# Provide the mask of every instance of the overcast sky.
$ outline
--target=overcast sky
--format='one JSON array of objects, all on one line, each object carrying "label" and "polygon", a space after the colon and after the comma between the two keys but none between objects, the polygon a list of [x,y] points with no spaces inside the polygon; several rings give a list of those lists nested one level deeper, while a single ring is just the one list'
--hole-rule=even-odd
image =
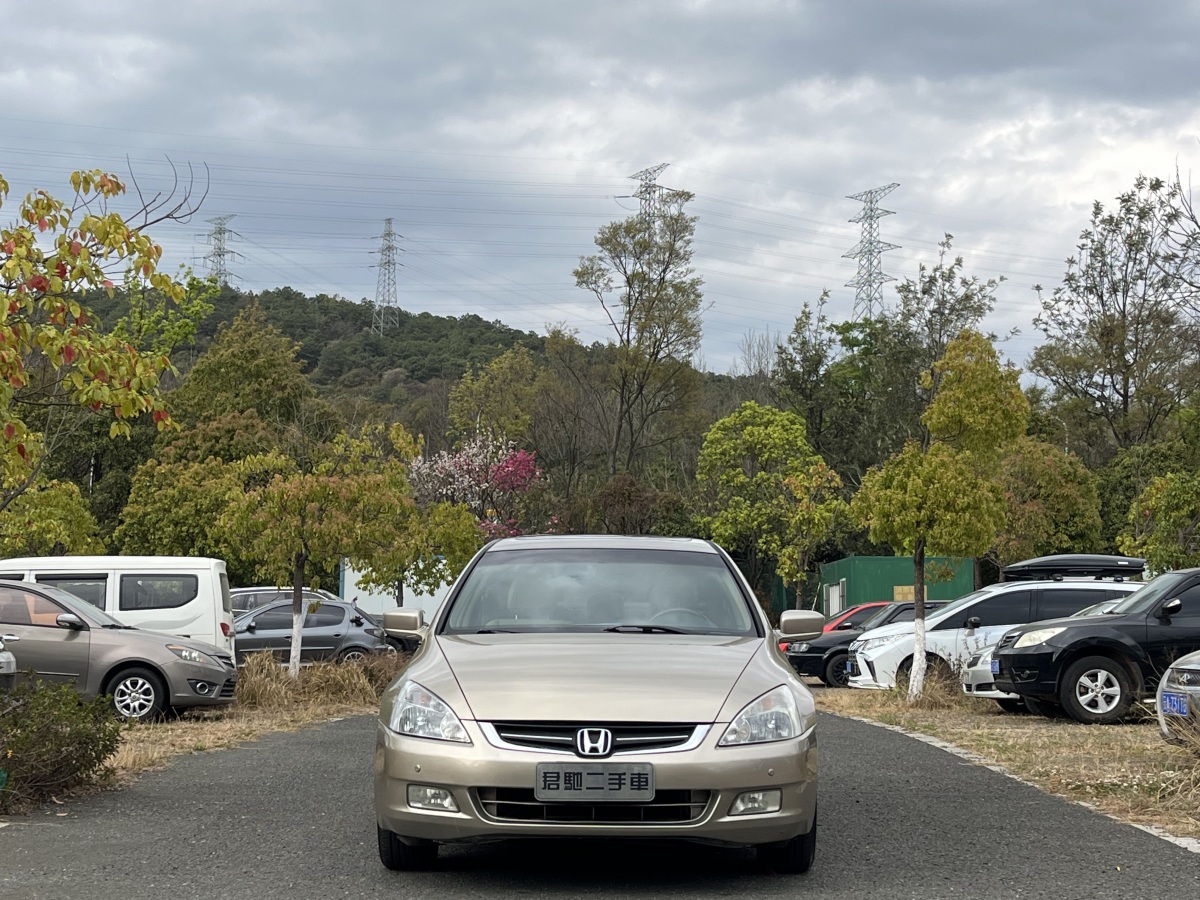
[{"label": "overcast sky", "polygon": [[170,262],[204,267],[210,218],[232,215],[235,284],[252,291],[287,285],[304,292],[374,299],[382,220],[393,216],[403,252],[396,282],[402,308],[445,315],[473,313],[542,334],[549,323],[567,323],[588,340],[605,338],[602,310],[570,275],[601,225],[635,211],[633,172],[669,162],[658,183],[695,193],[695,264],[706,293],[703,365],[727,372],[747,332],[787,334],[801,305],[830,288],[832,319],[850,317],[856,261],[842,257],[860,238],[851,194],[895,182],[879,232],[899,248],[883,255],[883,270],[900,279],[937,260],[937,242],[949,231],[971,274],[1006,277],[990,328],[1021,331],[1004,349],[1018,363],[1036,343],[1034,283],[1056,286],[1094,200],[1110,201],[1142,174],[1200,173],[1200,3],[1190,0],[649,0],[579,4],[554,0],[445,0],[439,3],[295,0],[209,0],[203,3],[61,0],[52,8],[11,0],[0,5],[0,169],[14,189],[0,219],[10,222],[17,199],[33,187],[62,193],[74,168],[133,169],[144,191],[170,190],[170,161],[209,180],[207,200],[193,221],[157,230]]}]

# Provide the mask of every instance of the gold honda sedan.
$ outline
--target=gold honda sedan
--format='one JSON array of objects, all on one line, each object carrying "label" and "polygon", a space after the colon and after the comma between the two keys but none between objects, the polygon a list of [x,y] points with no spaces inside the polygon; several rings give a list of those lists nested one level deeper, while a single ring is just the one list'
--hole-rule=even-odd
[{"label": "gold honda sedan", "polygon": [[[539,536],[503,539],[487,545],[469,564],[427,626],[418,610],[394,610],[384,615],[384,630],[401,635],[424,629],[420,650],[382,699],[374,764],[379,853],[385,867],[400,870],[432,866],[441,843],[532,837],[670,838],[755,848],[760,861],[777,871],[804,872],[812,865],[816,842],[817,764],[814,701],[779,650],[778,641],[748,585],[726,553],[712,543],[692,539],[598,536]],[[780,633],[801,640],[820,634],[824,618],[815,612],[787,611],[781,616]]]}]

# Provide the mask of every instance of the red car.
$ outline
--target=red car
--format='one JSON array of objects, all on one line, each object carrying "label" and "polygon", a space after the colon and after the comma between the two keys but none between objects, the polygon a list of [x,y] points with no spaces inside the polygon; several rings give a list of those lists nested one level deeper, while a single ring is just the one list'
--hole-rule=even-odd
[{"label": "red car", "polygon": [[849,628],[858,626],[877,611],[881,607],[889,604],[885,601],[875,601],[856,605],[835,614],[827,619],[823,628],[824,633],[836,630],[841,626]]}]

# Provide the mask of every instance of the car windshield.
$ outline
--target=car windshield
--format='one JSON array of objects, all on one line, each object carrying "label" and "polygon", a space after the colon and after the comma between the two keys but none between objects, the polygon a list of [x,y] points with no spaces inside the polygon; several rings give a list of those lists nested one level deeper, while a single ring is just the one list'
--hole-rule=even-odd
[{"label": "car windshield", "polygon": [[89,623],[103,627],[131,628],[110,615],[71,593],[62,589],[39,583],[38,590],[67,608],[71,612],[79,616]]},{"label": "car windshield", "polygon": [[864,621],[857,627],[865,631],[879,626],[885,623],[888,617],[893,611],[893,607],[889,605],[878,608],[872,616]]},{"label": "car windshield", "polygon": [[1113,614],[1119,614],[1142,613],[1148,611],[1159,601],[1173,592],[1192,575],[1185,573],[1165,573],[1152,580],[1143,587],[1135,591],[1109,611]]},{"label": "car windshield", "polygon": [[718,554],[683,551],[618,548],[533,548],[486,552],[455,592],[441,629],[443,633],[553,632],[601,632],[717,634],[743,635],[758,634],[758,624],[736,578]]}]

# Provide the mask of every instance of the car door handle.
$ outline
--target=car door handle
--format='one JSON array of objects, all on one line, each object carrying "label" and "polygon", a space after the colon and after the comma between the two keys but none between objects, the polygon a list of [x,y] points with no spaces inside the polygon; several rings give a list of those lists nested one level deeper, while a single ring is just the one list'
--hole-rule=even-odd
[{"label": "car door handle", "polygon": [[0,642],[17,642],[21,640],[21,636],[14,634],[4,634],[0,636]]}]

